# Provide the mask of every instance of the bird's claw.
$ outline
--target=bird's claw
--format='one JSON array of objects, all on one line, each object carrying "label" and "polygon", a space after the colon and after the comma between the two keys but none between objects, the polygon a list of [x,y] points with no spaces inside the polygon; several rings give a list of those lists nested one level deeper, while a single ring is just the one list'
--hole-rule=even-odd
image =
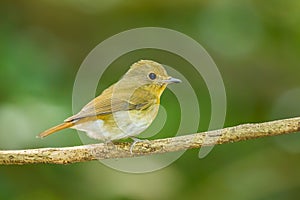
[{"label": "bird's claw", "polygon": [[147,141],[149,140],[144,140],[133,137],[130,138],[134,141],[133,142],[131,145],[130,149],[130,153],[133,154],[133,149],[135,145],[137,142],[142,142]]}]

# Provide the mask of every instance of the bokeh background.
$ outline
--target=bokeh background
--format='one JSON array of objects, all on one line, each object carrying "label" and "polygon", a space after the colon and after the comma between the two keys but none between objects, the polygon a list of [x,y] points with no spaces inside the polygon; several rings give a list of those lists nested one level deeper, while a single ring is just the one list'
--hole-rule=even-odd
[{"label": "bokeh background", "polygon": [[[56,147],[80,145],[81,141],[74,130],[66,130],[43,140],[35,139],[36,134],[60,122],[72,114],[72,89],[77,71],[87,54],[100,42],[119,32],[133,28],[149,26],[170,28],[188,35],[204,46],[216,63],[223,77],[227,95],[227,114],[225,126],[231,126],[243,123],[267,121],[300,115],[300,83],[299,79],[300,43],[300,2],[292,0],[282,1],[240,1],[236,0],[216,1],[198,1],[194,0],[180,1],[126,1],[114,0],[92,1],[69,0],[55,1],[46,0],[34,1],[15,1],[1,0],[0,6],[0,149],[19,149],[43,147]],[[205,159],[198,159],[198,150],[189,150],[179,159],[171,165],[161,170],[145,174],[128,174],[111,169],[96,161],[62,166],[50,165],[0,166],[0,199],[172,199],[257,199],[261,200],[274,199],[297,199],[300,195],[300,135],[293,134],[217,146]],[[185,75],[190,81],[197,93],[201,115],[198,131],[206,130],[210,119],[210,101],[206,86],[202,79],[184,59],[170,53],[151,49],[145,49],[126,54],[115,61],[106,72],[99,83],[99,92],[117,80],[128,68],[131,63],[143,58],[156,60],[173,67]],[[166,137],[176,129],[180,115],[176,99],[169,90],[162,96],[162,102],[171,118],[167,120],[166,127],[155,137],[160,138]]]}]

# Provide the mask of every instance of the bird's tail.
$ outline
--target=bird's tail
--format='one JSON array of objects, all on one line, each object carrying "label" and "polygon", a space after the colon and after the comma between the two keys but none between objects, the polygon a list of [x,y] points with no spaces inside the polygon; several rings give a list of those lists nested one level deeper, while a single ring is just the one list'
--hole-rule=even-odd
[{"label": "bird's tail", "polygon": [[45,131],[41,133],[36,137],[41,138],[43,138],[47,136],[63,129],[65,129],[73,126],[74,124],[71,122],[65,122],[61,124],[60,124]]}]

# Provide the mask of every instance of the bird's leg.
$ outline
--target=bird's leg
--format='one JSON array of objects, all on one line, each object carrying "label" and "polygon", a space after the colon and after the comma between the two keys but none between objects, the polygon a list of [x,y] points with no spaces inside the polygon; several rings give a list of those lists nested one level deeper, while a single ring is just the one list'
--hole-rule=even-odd
[{"label": "bird's leg", "polygon": [[137,142],[141,142],[148,141],[147,139],[143,140],[138,138],[132,137],[130,137],[133,141],[132,145],[131,143],[130,151],[131,155],[133,153],[133,149],[135,145]]},{"label": "bird's leg", "polygon": [[113,147],[111,148],[116,148],[115,145],[112,140],[107,140],[103,142],[105,143],[104,144],[108,146],[108,147],[111,146]]}]

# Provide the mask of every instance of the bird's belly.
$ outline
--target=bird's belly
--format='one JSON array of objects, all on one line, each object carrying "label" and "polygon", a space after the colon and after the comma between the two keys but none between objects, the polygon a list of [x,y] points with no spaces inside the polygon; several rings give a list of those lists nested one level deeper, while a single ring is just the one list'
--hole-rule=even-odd
[{"label": "bird's belly", "polygon": [[86,132],[89,137],[100,140],[105,141],[111,141],[130,137],[135,136],[139,134],[147,128],[152,122],[156,116],[158,111],[158,104],[149,109],[144,111],[138,110],[125,111],[121,111],[111,114],[107,116],[103,119],[99,119],[78,124],[72,128],[79,130]]}]

